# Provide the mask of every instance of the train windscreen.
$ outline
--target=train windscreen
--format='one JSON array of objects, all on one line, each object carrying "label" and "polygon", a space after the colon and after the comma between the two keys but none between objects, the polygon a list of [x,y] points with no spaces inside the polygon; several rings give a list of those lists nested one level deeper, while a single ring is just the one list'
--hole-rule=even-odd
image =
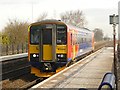
[{"label": "train windscreen", "polygon": [[56,36],[57,44],[66,44],[67,42],[67,27],[64,25],[57,25],[57,36],[56,34],[57,38]]},{"label": "train windscreen", "polygon": [[[67,44],[67,27],[64,25],[56,25],[56,44],[62,45]],[[30,43],[33,44],[39,44],[40,31],[41,29],[40,30],[41,26],[36,26],[38,25],[34,26],[31,26],[30,31]],[[43,25],[46,27],[42,28],[43,32],[42,31],[43,37],[43,43],[46,44],[52,44],[52,40],[51,42],[52,38],[52,25]]]},{"label": "train windscreen", "polygon": [[[39,44],[39,38],[42,33],[42,37],[43,41],[42,39],[44,45],[45,44],[52,44],[52,28],[53,28],[52,24],[46,24],[44,25],[37,25],[39,26],[35,25],[36,26],[31,26],[30,31],[30,43],[33,44]],[[42,32],[39,31],[42,30]]]},{"label": "train windscreen", "polygon": [[39,29],[40,31],[39,26],[32,26],[30,29],[30,43],[33,44],[38,44],[39,42],[39,34],[40,32],[39,33]]}]

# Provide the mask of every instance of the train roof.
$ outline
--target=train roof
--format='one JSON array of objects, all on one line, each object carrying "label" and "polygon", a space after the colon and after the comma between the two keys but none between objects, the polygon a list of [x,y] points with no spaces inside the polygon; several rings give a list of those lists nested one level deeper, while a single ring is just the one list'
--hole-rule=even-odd
[{"label": "train roof", "polygon": [[45,20],[44,20],[37,22],[30,24],[33,25],[37,24],[50,23],[61,23],[66,24],[60,20],[52,19],[47,19]]},{"label": "train roof", "polygon": [[44,20],[30,24],[33,25],[40,24],[49,23],[47,24],[52,23],[65,24],[66,25],[70,28],[75,29],[79,29],[77,30],[83,29],[83,32],[85,30],[89,32],[93,32],[87,28],[83,27],[79,27],[71,25],[72,24],[67,24],[63,21],[54,19],[47,19],[45,20]]},{"label": "train roof", "polygon": [[71,25],[72,24],[66,24],[67,26],[73,29],[75,28],[79,30],[80,29],[87,30],[85,31],[90,31],[91,33],[91,30],[87,28],[83,27],[79,27]]}]

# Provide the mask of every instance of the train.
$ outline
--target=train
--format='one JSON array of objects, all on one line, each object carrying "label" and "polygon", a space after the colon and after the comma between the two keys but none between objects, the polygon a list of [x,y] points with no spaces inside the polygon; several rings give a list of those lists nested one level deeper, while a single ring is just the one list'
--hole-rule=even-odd
[{"label": "train", "polygon": [[36,22],[29,25],[28,32],[28,58],[29,62],[31,65],[31,73],[33,73],[38,76],[44,77],[48,77],[52,74],[57,72],[58,68],[61,68],[65,66],[70,62],[83,55],[94,50],[94,33],[90,30],[86,28],[80,27],[82,28],[79,28],[75,26],[67,24],[64,22],[60,20],[48,19],[37,22]]}]

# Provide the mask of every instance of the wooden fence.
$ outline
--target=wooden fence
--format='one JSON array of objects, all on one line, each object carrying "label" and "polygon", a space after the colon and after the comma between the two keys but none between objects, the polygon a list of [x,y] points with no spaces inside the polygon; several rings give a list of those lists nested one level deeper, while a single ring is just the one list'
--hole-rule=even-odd
[{"label": "wooden fence", "polygon": [[15,54],[24,53],[28,52],[28,44],[22,44],[16,45],[13,44],[9,45],[0,45],[0,56],[11,55]]}]

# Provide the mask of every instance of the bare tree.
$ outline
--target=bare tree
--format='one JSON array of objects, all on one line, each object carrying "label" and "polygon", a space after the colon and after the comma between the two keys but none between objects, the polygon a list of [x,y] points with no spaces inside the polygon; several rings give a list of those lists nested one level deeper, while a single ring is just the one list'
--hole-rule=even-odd
[{"label": "bare tree", "polygon": [[96,28],[92,31],[94,32],[95,41],[99,41],[103,40],[103,36],[104,36],[102,29],[98,28]]},{"label": "bare tree", "polygon": [[42,20],[47,19],[45,18],[49,15],[46,13],[47,12],[43,13],[38,17],[37,22],[38,22]]},{"label": "bare tree", "polygon": [[20,22],[17,20],[9,20],[8,24],[7,25],[3,30],[3,36],[5,36],[9,39],[9,43],[11,43],[14,44],[12,43],[16,44],[23,43],[27,41],[28,33],[27,31],[28,27],[29,24],[26,22]]},{"label": "bare tree", "polygon": [[107,35],[105,35],[103,39],[107,41],[111,40],[109,39],[111,38]]},{"label": "bare tree", "polygon": [[76,25],[74,26],[80,27],[84,27],[87,23],[87,21],[86,21],[82,11],[78,10],[74,11],[68,11],[64,13],[62,13],[60,17],[61,17],[61,20],[69,24]]}]

